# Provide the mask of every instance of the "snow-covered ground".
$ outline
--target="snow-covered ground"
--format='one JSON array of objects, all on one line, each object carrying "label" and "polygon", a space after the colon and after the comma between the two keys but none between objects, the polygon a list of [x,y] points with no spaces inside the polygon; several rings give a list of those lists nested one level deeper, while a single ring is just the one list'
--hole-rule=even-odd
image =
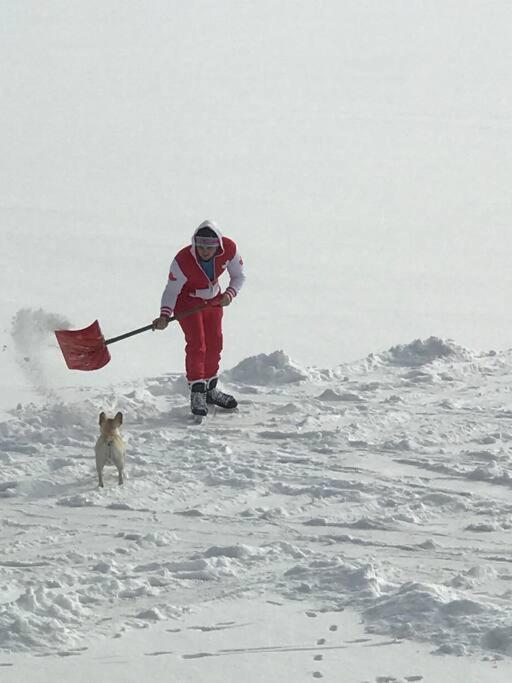
[{"label": "snow-covered ground", "polygon": [[[2,680],[43,680],[35,655],[42,656],[47,677],[79,668],[84,681],[100,667],[123,671],[123,680],[137,680],[139,671],[162,671],[182,681],[230,681],[243,680],[306,680],[344,673],[345,681],[507,681],[512,673],[512,635],[510,531],[511,526],[512,353],[474,353],[450,341],[432,338],[394,347],[351,364],[325,369],[298,366],[282,351],[247,358],[222,375],[223,384],[241,399],[237,413],[214,412],[199,426],[190,422],[184,377],[171,374],[109,387],[65,389],[36,403],[19,404],[0,425],[0,502],[3,548],[0,564],[0,637]],[[97,489],[93,450],[98,412],[123,410],[127,456],[127,483],[119,488],[113,468],[107,472],[105,489]]]},{"label": "snow-covered ground", "polygon": [[[510,348],[510,236],[512,4],[506,0],[386,0],[233,0],[142,3],[138,0],[6,0],[0,4],[1,117],[0,296],[0,683],[169,680],[187,683],[285,683],[320,678],[347,683],[507,683],[512,680],[511,533],[512,352]],[[156,316],[171,260],[205,218],[213,219],[239,244],[248,276],[244,290],[224,315],[223,385],[241,399],[237,413],[213,413],[200,427],[189,422],[180,328],[140,335],[112,347],[112,362],[96,373],[68,372],[52,333],[56,327],[84,328],[98,318],[106,338],[146,324]],[[128,478],[121,488],[110,468],[103,491],[97,488],[93,451],[99,411],[124,411]]]}]

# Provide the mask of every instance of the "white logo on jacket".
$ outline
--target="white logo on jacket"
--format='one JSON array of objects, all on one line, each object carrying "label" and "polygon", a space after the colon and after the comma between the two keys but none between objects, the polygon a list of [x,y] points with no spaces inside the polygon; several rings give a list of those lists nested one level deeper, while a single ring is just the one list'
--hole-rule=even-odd
[{"label": "white logo on jacket", "polygon": [[220,290],[219,284],[217,282],[213,284],[208,288],[202,289],[197,289],[192,296],[200,298],[207,300],[212,299],[219,294]]}]

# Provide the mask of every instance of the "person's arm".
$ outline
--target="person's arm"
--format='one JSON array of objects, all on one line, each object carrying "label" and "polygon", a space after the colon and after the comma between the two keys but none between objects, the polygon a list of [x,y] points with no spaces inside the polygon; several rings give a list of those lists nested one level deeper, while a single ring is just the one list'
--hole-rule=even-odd
[{"label": "person's arm", "polygon": [[243,260],[237,248],[233,259],[228,263],[227,270],[230,276],[230,281],[226,290],[224,293],[223,298],[229,297],[228,304],[239,293],[244,283],[246,278],[244,273]]},{"label": "person's arm", "polygon": [[160,317],[153,321],[153,329],[165,329],[172,314],[178,297],[187,279],[176,260],[174,259],[170,268],[167,284],[163,292],[161,300]]}]

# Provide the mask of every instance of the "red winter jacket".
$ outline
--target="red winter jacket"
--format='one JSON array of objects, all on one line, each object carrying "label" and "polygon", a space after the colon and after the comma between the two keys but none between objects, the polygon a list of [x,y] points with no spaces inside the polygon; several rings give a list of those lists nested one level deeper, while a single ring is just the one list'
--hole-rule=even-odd
[{"label": "red winter jacket", "polygon": [[[218,280],[226,269],[231,278],[225,293],[233,298],[238,294],[245,280],[243,269],[243,261],[233,240],[222,236],[221,232],[213,221],[205,220],[195,231],[192,237],[192,244],[180,250],[174,259],[171,265],[167,284],[162,295],[161,304],[161,315],[170,316],[176,308],[184,310],[205,301],[210,301],[221,294],[221,290]],[[208,227],[216,232],[220,245],[214,258],[214,269],[215,277],[212,283],[199,263],[197,258],[194,239],[197,232],[204,227]]]}]

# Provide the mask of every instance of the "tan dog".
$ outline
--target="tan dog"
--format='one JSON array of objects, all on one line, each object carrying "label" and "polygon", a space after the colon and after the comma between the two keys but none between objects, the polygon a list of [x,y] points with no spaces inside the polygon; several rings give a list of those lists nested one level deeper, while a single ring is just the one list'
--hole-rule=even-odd
[{"label": "tan dog", "polygon": [[99,482],[99,487],[103,487],[103,467],[108,464],[115,465],[118,471],[119,476],[118,481],[120,485],[124,483],[125,445],[121,436],[119,429],[123,421],[123,415],[119,411],[114,418],[107,418],[104,412],[101,412],[99,416],[100,434],[95,446],[96,466]]}]

